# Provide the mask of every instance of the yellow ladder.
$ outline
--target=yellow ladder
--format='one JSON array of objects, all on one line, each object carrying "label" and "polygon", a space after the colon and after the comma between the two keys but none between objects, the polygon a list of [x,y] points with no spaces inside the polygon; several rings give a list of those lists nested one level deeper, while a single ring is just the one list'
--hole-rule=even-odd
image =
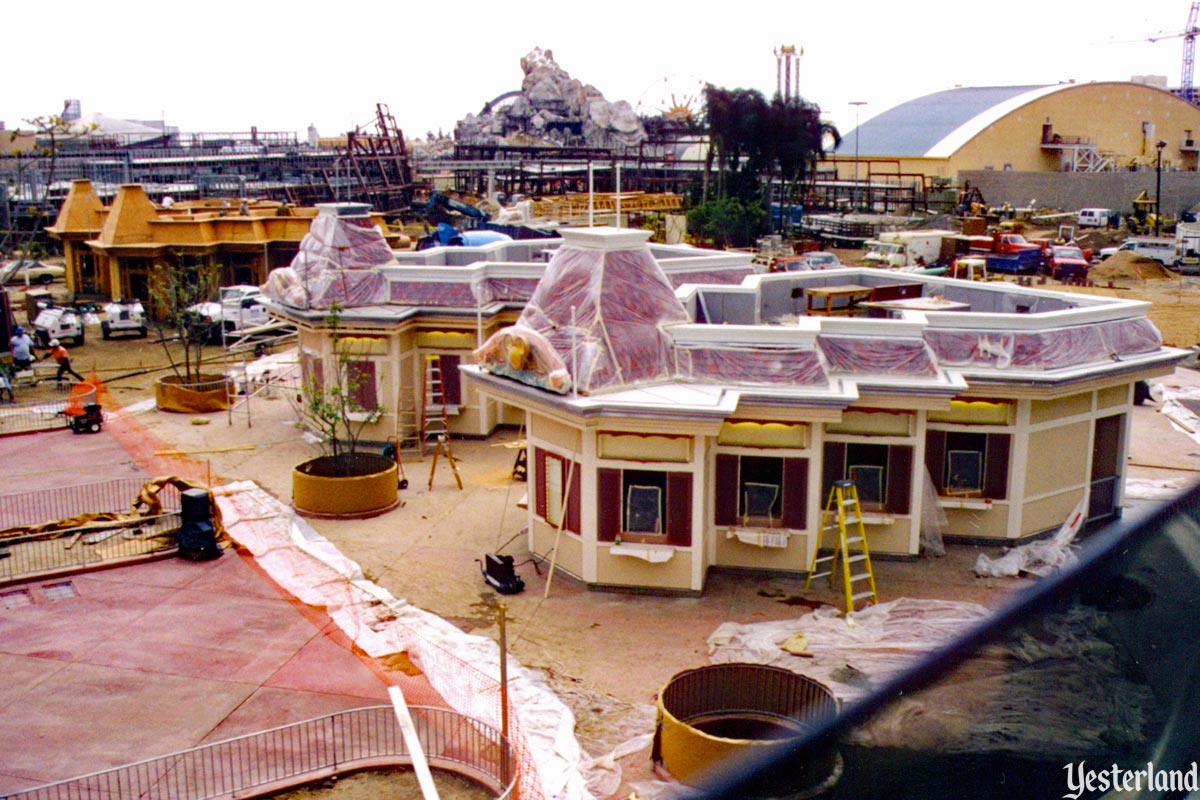
[{"label": "yellow ladder", "polygon": [[[819,556],[820,540],[817,544],[804,588],[806,594],[813,578],[828,576],[831,589],[834,585],[834,575],[839,560],[843,583],[846,613],[852,612],[856,601],[869,597],[873,603],[878,603],[875,581],[871,565],[856,485],[852,480],[838,480],[833,483],[822,518],[821,529],[822,539],[826,531],[837,530],[837,541],[833,555]],[[855,593],[854,585],[864,581],[869,588]],[[847,524],[855,525],[856,530],[852,536],[847,533]],[[855,574],[852,570],[852,565],[861,570]],[[828,565],[827,569],[818,570],[819,565]],[[850,550],[851,545],[858,545],[855,551]]]},{"label": "yellow ladder", "polygon": [[449,433],[441,369],[440,356],[436,354],[425,355],[425,365],[419,441],[421,457],[425,455],[427,442],[432,438],[435,445],[442,440],[449,441]]}]

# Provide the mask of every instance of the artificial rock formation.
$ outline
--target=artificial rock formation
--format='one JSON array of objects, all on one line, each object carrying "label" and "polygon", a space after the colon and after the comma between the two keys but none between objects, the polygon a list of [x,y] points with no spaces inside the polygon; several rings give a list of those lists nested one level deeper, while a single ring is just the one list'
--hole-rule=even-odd
[{"label": "artificial rock formation", "polygon": [[641,121],[627,101],[608,102],[594,86],[573,78],[556,63],[550,50],[535,49],[520,60],[524,76],[520,92],[507,104],[489,103],[478,116],[470,114],[456,124],[456,141],[465,144],[513,144],[546,143],[603,147],[635,146],[645,139],[646,133]]}]

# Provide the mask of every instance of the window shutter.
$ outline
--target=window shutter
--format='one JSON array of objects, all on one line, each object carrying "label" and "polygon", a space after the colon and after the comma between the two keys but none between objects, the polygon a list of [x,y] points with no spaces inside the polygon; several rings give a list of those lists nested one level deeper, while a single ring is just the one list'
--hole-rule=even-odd
[{"label": "window shutter", "polygon": [[802,529],[806,527],[808,491],[808,460],[800,458],[786,458],[784,462],[783,476],[782,523],[784,528]]},{"label": "window shutter", "polygon": [[540,448],[535,448],[535,467],[536,471],[535,492],[535,515],[542,519],[546,519],[547,505],[546,474],[547,462],[546,451]]},{"label": "window shutter", "polygon": [[444,402],[447,405],[462,405],[461,379],[459,368],[462,358],[457,355],[440,355],[440,363]]},{"label": "window shutter", "polygon": [[714,501],[714,524],[720,526],[727,526],[736,524],[738,509],[739,477],[739,456],[724,454],[717,454],[716,459]]},{"label": "window shutter", "polygon": [[666,525],[667,543],[678,546],[689,546],[691,542],[692,514],[692,487],[693,481],[691,472],[667,472],[667,492]]},{"label": "window shutter", "polygon": [[843,479],[845,475],[846,444],[841,442],[827,442],[824,446],[823,453],[821,503],[823,509],[829,493],[835,481]]},{"label": "window shutter", "polygon": [[581,495],[581,465],[575,462],[573,471],[571,468],[572,462],[566,462],[566,470],[573,472],[568,496],[568,504],[566,518],[566,528],[578,534],[581,530],[581,517],[580,513]]},{"label": "window shutter", "polygon": [[1007,434],[990,434],[988,437],[984,481],[984,497],[1001,500],[1007,498],[1007,491],[1008,469],[1010,457],[1011,436]]},{"label": "window shutter", "polygon": [[944,431],[931,430],[927,432],[925,462],[937,494],[942,494],[944,487],[944,478],[946,470],[946,435]]},{"label": "window shutter", "polygon": [[621,531],[622,521],[621,470],[602,468],[597,470],[597,476],[598,540],[612,542]]},{"label": "window shutter", "polygon": [[913,447],[893,445],[889,448],[886,495],[886,508],[889,512],[897,514],[908,514],[910,510],[910,493],[912,478]]}]

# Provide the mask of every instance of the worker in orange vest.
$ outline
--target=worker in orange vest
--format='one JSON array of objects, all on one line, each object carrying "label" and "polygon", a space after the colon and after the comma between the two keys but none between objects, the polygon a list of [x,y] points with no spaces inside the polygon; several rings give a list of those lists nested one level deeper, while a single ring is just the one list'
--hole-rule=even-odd
[{"label": "worker in orange vest", "polygon": [[56,375],[56,382],[61,385],[65,374],[69,374],[75,378],[78,382],[83,382],[84,378],[72,369],[69,352],[63,347],[58,339],[53,339],[49,342],[50,350],[44,357],[44,359],[53,357],[59,366]]}]

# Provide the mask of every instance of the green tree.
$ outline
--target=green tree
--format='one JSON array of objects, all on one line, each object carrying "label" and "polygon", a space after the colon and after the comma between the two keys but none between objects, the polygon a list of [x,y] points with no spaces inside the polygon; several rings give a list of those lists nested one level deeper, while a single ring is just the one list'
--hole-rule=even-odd
[{"label": "green tree", "polygon": [[753,243],[766,223],[766,212],[757,200],[748,204],[737,198],[727,197],[704,202],[687,212],[688,229],[694,236],[719,248],[736,247],[747,247]]},{"label": "green tree", "polygon": [[[710,84],[705,87],[706,117],[710,140],[707,171],[716,163],[716,198],[737,198],[745,205],[759,204],[764,210],[771,209],[775,186],[780,185],[779,200],[783,206],[801,201],[815,174],[817,164],[829,146],[836,146],[841,140],[835,127],[821,120],[819,108],[801,99],[783,99],[777,95],[769,102],[756,90],[718,88]],[[729,208],[717,216],[728,217]]]},{"label": "green tree", "polygon": [[334,374],[327,380],[322,369],[306,376],[298,410],[300,417],[300,426],[318,434],[324,454],[332,457],[340,475],[354,475],[354,462],[363,431],[366,427],[379,421],[384,413],[382,407],[365,408],[359,401],[359,390],[362,380],[354,370],[356,360],[354,342],[342,336],[341,329],[342,306],[335,303],[329,307],[325,322],[329,331],[334,358]]}]

